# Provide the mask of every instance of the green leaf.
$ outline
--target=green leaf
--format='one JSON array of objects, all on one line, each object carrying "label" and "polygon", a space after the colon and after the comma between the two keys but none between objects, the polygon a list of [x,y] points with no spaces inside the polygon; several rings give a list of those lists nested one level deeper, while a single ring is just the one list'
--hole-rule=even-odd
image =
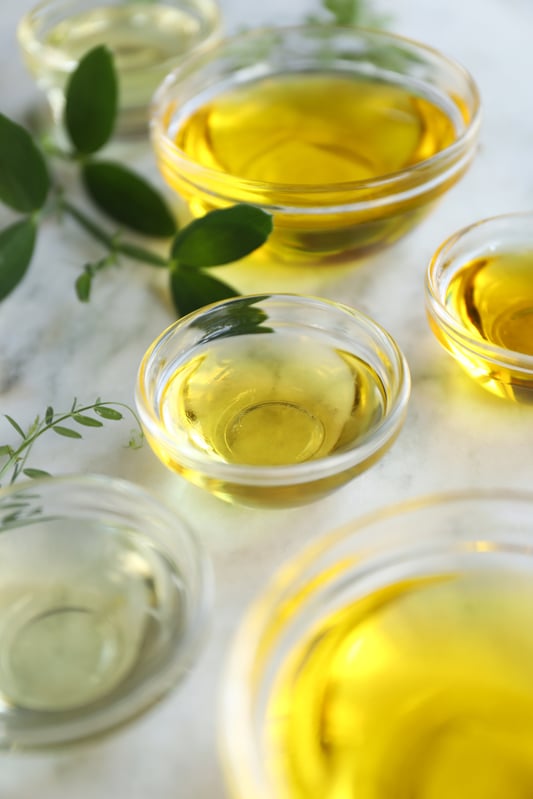
[{"label": "green leaf", "polygon": [[90,270],[86,270],[75,280],[75,288],[78,299],[82,302],[89,302],[90,297],[93,275]]},{"label": "green leaf", "polygon": [[4,416],[11,425],[20,436],[24,439],[26,438],[25,434],[23,430],[19,424],[10,416],[6,414]]},{"label": "green leaf", "polygon": [[94,412],[104,418],[108,420],[119,420],[123,419],[123,415],[119,412],[112,408],[106,406],[100,405],[96,405],[94,408]]},{"label": "green leaf", "polygon": [[14,452],[12,448],[8,445],[3,445],[1,446],[0,447],[0,456],[7,456],[5,455],[11,456]]},{"label": "green leaf", "polygon": [[89,416],[81,414],[74,414],[72,418],[78,423],[85,426],[92,427],[102,427],[103,423],[100,421]]},{"label": "green leaf", "polygon": [[68,82],[66,91],[65,124],[70,139],[77,152],[84,155],[92,154],[102,148],[108,141],[112,134],[116,118],[118,105],[118,84],[111,52],[106,46],[98,46],[90,51],[81,59]]},{"label": "green leaf", "polygon": [[34,220],[29,217],[12,224],[0,232],[0,300],[4,299],[13,291],[23,278],[30,264],[36,242],[36,226]]},{"label": "green leaf", "polygon": [[52,423],[54,415],[54,411],[52,406],[48,406],[45,413],[45,422],[48,426]]},{"label": "green leaf", "polygon": [[62,426],[57,425],[52,428],[51,429],[55,432],[60,435],[65,437],[81,439],[82,437],[80,433],[72,429]]},{"label": "green leaf", "polygon": [[44,157],[27,131],[0,113],[0,200],[11,208],[24,213],[30,213],[39,209],[44,205],[50,186],[50,179]]},{"label": "green leaf", "polygon": [[23,469],[23,474],[30,478],[34,479],[44,477],[49,477],[51,476],[49,472],[40,469],[30,468]]},{"label": "green leaf", "polygon": [[195,220],[180,231],[173,242],[172,255],[178,263],[192,267],[205,267],[221,265],[238,260],[260,247],[267,239],[272,229],[272,219],[270,215],[255,207],[243,204],[210,212],[203,217]]},{"label": "green leaf", "polygon": [[92,200],[108,215],[120,223],[142,234],[157,237],[169,237],[174,235],[177,229],[174,217],[163,197],[146,181],[123,165],[110,161],[89,161],[83,165],[82,174],[85,187]]},{"label": "green leaf", "polygon": [[233,287],[201,271],[178,267],[171,271],[170,278],[171,291],[174,305],[180,315],[184,315],[196,310],[205,305],[233,297],[239,294]]}]

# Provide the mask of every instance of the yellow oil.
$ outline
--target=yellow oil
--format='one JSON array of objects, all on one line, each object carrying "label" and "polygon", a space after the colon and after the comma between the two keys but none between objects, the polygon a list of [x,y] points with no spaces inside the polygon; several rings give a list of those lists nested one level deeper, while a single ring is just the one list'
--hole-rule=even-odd
[{"label": "yellow oil", "polygon": [[533,796],[533,633],[530,620],[533,590],[530,574],[465,573],[438,578],[404,580],[381,589],[330,616],[292,653],[278,680],[267,712],[268,765],[277,783],[278,796],[283,799],[519,799]]},{"label": "yellow oil", "polygon": [[[438,153],[457,139],[457,108],[444,107],[400,84],[369,79],[356,73],[304,72],[294,75],[277,74],[239,85],[198,103],[192,110],[178,110],[172,124],[176,146],[195,162],[216,171],[201,184],[173,169],[162,150],[160,166],[168,182],[189,200],[193,212],[198,215],[226,201],[227,191],[216,175],[233,176],[231,199],[253,201],[273,208],[291,206],[304,209],[318,204],[337,206],[358,200],[375,200],[383,191],[380,186],[343,194],[350,184],[395,174]],[[412,197],[386,209],[380,207],[356,213],[332,209],[331,213],[307,216],[304,211],[275,215],[275,229],[268,246],[282,251],[334,255],[342,251],[365,252],[395,239],[415,223],[429,199]],[[318,201],[314,189],[331,187]],[[285,192],[289,186],[298,188],[290,197]],[[255,181],[257,185],[254,191],[244,181]]]},{"label": "yellow oil", "polygon": [[533,401],[533,380],[519,370],[484,358],[482,347],[484,343],[533,357],[533,251],[523,250],[496,253],[474,259],[460,267],[453,276],[446,291],[445,304],[450,314],[457,319],[468,333],[480,342],[480,347],[462,347],[461,342],[450,338],[443,330],[436,331],[445,345],[454,352],[470,375],[495,393],[516,399]]},{"label": "yellow oil", "polygon": [[357,357],[305,336],[251,334],[213,340],[194,357],[175,369],[162,392],[160,403],[160,416],[168,437],[207,455],[215,461],[252,466],[271,466],[295,464],[323,457],[348,447],[369,432],[383,417],[386,407],[386,396],[381,380],[374,370]]},{"label": "yellow oil", "polygon": [[116,5],[96,5],[93,9],[68,17],[49,30],[44,42],[50,49],[50,59],[29,66],[38,72],[38,79],[48,87],[58,86],[62,88],[66,80],[66,75],[84,54],[97,45],[106,44],[113,53],[120,83],[120,98],[121,122],[124,126],[145,123],[152,94],[176,61],[193,47],[203,37],[202,22],[188,11],[174,6],[155,2],[126,2]]}]

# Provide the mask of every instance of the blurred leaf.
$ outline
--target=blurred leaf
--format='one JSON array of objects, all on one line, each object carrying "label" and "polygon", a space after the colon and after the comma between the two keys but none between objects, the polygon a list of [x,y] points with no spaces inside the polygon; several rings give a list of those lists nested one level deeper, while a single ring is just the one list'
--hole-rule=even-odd
[{"label": "blurred leaf", "polygon": [[24,432],[20,425],[10,416],[6,414],[4,416],[9,423],[22,438],[25,439],[26,437]]},{"label": "blurred leaf", "polygon": [[145,180],[121,164],[108,161],[90,161],[83,165],[82,176],[86,190],[96,204],[112,218],[140,233],[156,237],[170,237],[176,233],[176,222],[163,197]]},{"label": "blurred leaf", "polygon": [[79,275],[75,282],[76,295],[81,302],[88,302],[90,298],[93,274],[90,270],[86,270],[80,275]]},{"label": "blurred leaf", "polygon": [[100,421],[89,416],[81,414],[74,414],[72,418],[78,423],[85,426],[92,427],[102,427],[103,423]]},{"label": "blurred leaf", "polygon": [[52,406],[48,406],[45,413],[45,423],[48,425],[52,423],[54,415],[54,411]]},{"label": "blurred leaf", "polygon": [[72,429],[59,425],[52,428],[51,429],[58,434],[65,437],[81,439],[82,437],[80,433]]},{"label": "blurred leaf", "polygon": [[86,155],[96,152],[107,143],[112,134],[116,119],[118,104],[118,84],[112,54],[106,46],[98,46],[90,51],[81,59],[68,82],[66,91],[65,124],[70,140],[78,153]]},{"label": "blurred leaf", "polygon": [[45,161],[43,156],[30,135],[24,128],[0,114],[0,200],[11,208],[24,213],[28,213],[38,210],[44,205],[50,186],[50,179]]},{"label": "blurred leaf", "polygon": [[28,217],[12,224],[0,232],[0,301],[8,296],[15,288],[23,278],[30,264],[36,242],[36,226],[34,220]]},{"label": "blurred leaf", "polygon": [[185,315],[205,305],[239,295],[238,292],[227,284],[199,270],[179,267],[171,271],[170,280],[171,290],[174,306],[180,315]]},{"label": "blurred leaf", "polygon": [[12,448],[8,445],[3,445],[1,446],[0,447],[0,456],[4,456],[6,455],[11,456],[14,452]]},{"label": "blurred leaf", "polygon": [[222,265],[241,259],[264,244],[272,230],[272,219],[270,215],[253,206],[240,204],[226,209],[212,211],[189,224],[178,233],[172,247],[172,256],[178,263],[191,267],[206,267]]},{"label": "blurred leaf", "polygon": [[123,415],[119,412],[112,408],[101,405],[96,405],[94,408],[94,412],[104,418],[108,420],[119,420],[123,419]]},{"label": "blurred leaf", "polygon": [[40,469],[30,468],[23,469],[23,474],[30,478],[34,479],[44,477],[49,477],[51,476],[49,472]]}]

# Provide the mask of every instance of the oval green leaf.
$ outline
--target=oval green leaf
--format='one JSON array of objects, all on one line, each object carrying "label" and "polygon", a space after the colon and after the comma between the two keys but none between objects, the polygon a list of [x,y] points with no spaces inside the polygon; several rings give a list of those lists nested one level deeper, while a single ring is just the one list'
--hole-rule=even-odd
[{"label": "oval green leaf", "polygon": [[107,214],[118,222],[140,233],[155,237],[170,237],[176,233],[176,221],[163,197],[145,180],[121,164],[109,161],[90,161],[83,165],[82,176],[85,187],[92,200]]},{"label": "oval green leaf", "polygon": [[13,209],[25,213],[29,213],[39,209],[44,205],[50,186],[50,179],[44,157],[30,135],[24,128],[8,119],[5,115],[0,114],[0,200]]},{"label": "oval green leaf", "polygon": [[23,468],[23,474],[28,477],[32,479],[36,479],[44,477],[51,477],[50,473],[44,470],[33,468]]},{"label": "oval green leaf", "polygon": [[233,287],[201,271],[194,269],[178,268],[171,271],[170,278],[170,286],[174,305],[179,315],[184,315],[196,310],[205,305],[240,295]]},{"label": "oval green leaf", "polygon": [[272,230],[272,216],[253,206],[241,204],[225,209],[212,211],[200,218],[193,221],[179,232],[174,241],[172,249],[172,256],[178,263],[192,267],[208,267],[226,264],[241,259],[264,244]]},{"label": "oval green leaf", "polygon": [[96,405],[94,408],[94,412],[104,418],[108,420],[119,420],[123,419],[123,415],[118,411],[112,408],[106,406],[100,405]]},{"label": "oval green leaf", "polygon": [[70,140],[78,153],[86,155],[96,152],[107,143],[112,134],[116,120],[118,104],[118,84],[112,54],[106,46],[98,46],[87,53],[80,61],[69,79],[66,91],[65,124]]},{"label": "oval green leaf", "polygon": [[78,423],[85,426],[92,427],[102,427],[103,423],[100,421],[89,416],[81,414],[74,414],[72,418]]},{"label": "oval green leaf", "polygon": [[70,428],[58,425],[51,428],[54,432],[62,436],[72,438],[81,439],[82,435],[78,432]]},{"label": "oval green leaf", "polygon": [[20,282],[24,276],[31,261],[35,245],[36,235],[36,224],[31,218],[26,218],[11,225],[0,232],[0,301],[8,296]]}]

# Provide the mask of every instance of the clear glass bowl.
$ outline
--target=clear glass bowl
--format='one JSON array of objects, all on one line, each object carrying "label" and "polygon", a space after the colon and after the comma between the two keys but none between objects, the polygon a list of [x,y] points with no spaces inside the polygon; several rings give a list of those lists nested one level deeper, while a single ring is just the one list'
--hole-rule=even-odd
[{"label": "clear glass bowl", "polygon": [[[152,139],[160,169],[167,183],[188,201],[193,216],[237,202],[253,203],[274,215],[275,229],[264,251],[279,258],[307,260],[350,260],[388,245],[413,228],[440,197],[462,176],[475,154],[480,118],[479,94],[466,69],[426,46],[388,33],[358,29],[306,25],[288,28],[267,28],[241,33],[180,64],[156,92],[152,113]],[[297,97],[281,112],[279,96],[263,98],[261,93],[274,82],[285,80],[300,82],[319,81],[304,101]],[[217,107],[217,97],[234,94],[227,113]],[[301,119],[292,119],[292,110],[301,102],[308,103]],[[364,86],[361,98],[349,95],[355,82]],[[391,153],[405,145],[406,153],[391,162]],[[400,131],[385,126],[403,123],[404,117],[410,120]],[[188,124],[198,109],[199,129]],[[336,120],[339,111],[349,115],[353,107],[358,113]],[[340,85],[320,85],[321,80],[340,81]],[[450,128],[450,140],[442,133],[447,124]],[[294,164],[299,164],[298,176],[293,175]],[[227,136],[235,152],[230,153]]]},{"label": "clear glass bowl", "polygon": [[533,338],[531,325],[533,302],[533,213],[518,213],[487,219],[457,232],[443,243],[432,258],[426,275],[426,307],[430,325],[437,339],[475,381],[493,394],[519,402],[533,403]]},{"label": "clear glass bowl", "polygon": [[37,749],[68,745],[103,735],[132,720],[167,694],[191,667],[204,632],[212,591],[210,568],[202,549],[186,524],[154,498],[132,484],[101,476],[71,476],[40,479],[0,490],[0,748]]},{"label": "clear glass bowl", "polygon": [[[376,511],[316,541],[295,559],[286,564],[249,609],[233,642],[222,684],[220,716],[220,746],[228,786],[234,799],[321,799],[327,797],[393,799],[401,786],[401,796],[452,796],[457,799],[504,795],[513,787],[531,785],[531,602],[533,595],[533,495],[499,490],[437,495]],[[351,638],[333,639],[353,609],[358,609]],[[281,704],[273,704],[281,684],[285,687]]]},{"label": "clear glass bowl", "polygon": [[356,310],[324,300],[294,295],[261,295],[233,299],[207,307],[185,317],[168,328],[149,348],[140,366],[136,392],[137,407],[149,442],[163,463],[192,482],[231,502],[272,506],[308,503],[338,488],[374,463],[394,441],[404,421],[410,387],[409,372],[404,358],[394,340],[377,323]]},{"label": "clear glass bowl", "polygon": [[22,17],[18,30],[18,36],[26,66],[47,95],[55,122],[61,122],[64,104],[64,92],[68,77],[84,54],[97,45],[106,44],[113,52],[119,80],[119,113],[116,130],[123,135],[146,133],[150,100],[156,88],[170,70],[195,48],[213,41],[220,35],[220,15],[217,0],[142,0],[136,3],[125,0],[43,0]]}]

